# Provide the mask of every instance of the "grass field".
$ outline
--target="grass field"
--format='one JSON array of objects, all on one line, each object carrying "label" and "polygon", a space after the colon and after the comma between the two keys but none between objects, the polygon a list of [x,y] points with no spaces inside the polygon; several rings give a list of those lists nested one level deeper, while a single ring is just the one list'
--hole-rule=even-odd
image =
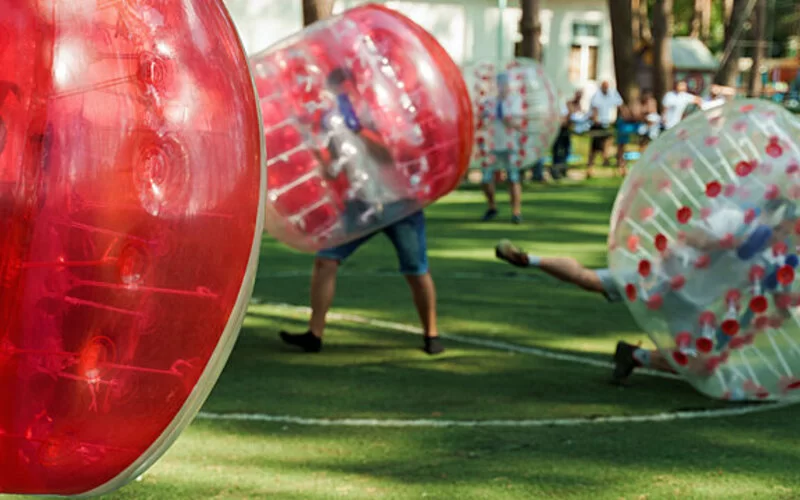
[{"label": "grass field", "polygon": [[[107,498],[124,499],[199,498],[256,498],[307,499],[360,498],[513,499],[800,498],[800,454],[796,406],[741,416],[654,422],[591,422],[592,417],[656,415],[660,413],[730,407],[703,397],[681,381],[636,374],[628,388],[610,386],[608,368],[447,340],[447,353],[433,358],[420,351],[420,336],[362,322],[332,320],[322,354],[300,354],[282,345],[276,335],[279,328],[305,329],[304,312],[271,304],[306,305],[311,259],[265,237],[255,297],[235,351],[203,412],[366,420],[354,426],[262,421],[196,420],[161,461],[139,480]],[[586,360],[608,361],[617,339],[645,340],[623,305],[608,305],[603,299],[494,261],[493,244],[507,236],[544,255],[571,254],[590,265],[603,266],[608,216],[617,186],[608,179],[582,185],[532,186],[525,192],[525,224],[516,227],[507,222],[508,209],[502,205],[501,219],[489,224],[477,222],[484,208],[479,191],[462,189],[427,210],[431,266],[438,288],[441,331],[470,339],[489,340],[576,356]],[[393,273],[397,265],[387,240],[379,236],[342,268],[334,312],[415,326],[417,321],[404,280]],[[493,420],[527,421],[529,426],[435,427],[434,422]],[[416,427],[380,427],[388,419],[421,420]],[[541,419],[572,419],[573,425],[536,426]]]}]

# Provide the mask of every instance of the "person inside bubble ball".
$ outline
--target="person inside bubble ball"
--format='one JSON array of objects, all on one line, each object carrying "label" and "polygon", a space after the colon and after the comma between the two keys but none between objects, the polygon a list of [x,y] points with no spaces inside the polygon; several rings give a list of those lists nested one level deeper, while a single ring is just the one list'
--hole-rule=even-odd
[{"label": "person inside bubble ball", "polygon": [[[328,81],[331,89],[336,95],[338,113],[330,113],[322,118],[324,127],[332,132],[329,144],[330,156],[325,163],[329,176],[335,177],[343,170],[347,173],[353,197],[346,201],[346,224],[350,224],[353,231],[360,230],[365,222],[363,215],[371,213],[376,219],[391,220],[397,214],[409,212],[409,204],[415,204],[400,187],[409,182],[394,167],[390,154],[381,143],[365,106],[356,113],[353,102],[358,97],[352,88],[352,76],[345,69],[337,69],[330,73]],[[322,250],[315,257],[310,288],[311,314],[306,333],[278,332],[284,343],[299,347],[306,352],[321,352],[327,314],[334,300],[337,274],[340,265],[365,243],[381,231],[387,236],[395,249],[400,271],[409,285],[414,303],[424,330],[423,351],[434,356],[444,351],[438,335],[435,285],[428,269],[426,223],[423,211],[417,211],[379,230],[339,246]]]},{"label": "person inside bubble ball", "polygon": [[[766,202],[757,219],[751,223],[747,222],[746,210],[736,207],[722,208],[707,218],[705,224],[698,224],[686,234],[685,243],[673,252],[666,252],[662,264],[665,270],[674,267],[666,276],[676,276],[676,270],[693,268],[693,260],[702,254],[709,255],[713,260],[708,264],[719,269],[715,277],[726,276],[730,279],[700,280],[687,280],[682,290],[674,291],[665,286],[663,307],[668,317],[668,327],[671,332],[695,331],[698,315],[732,289],[740,289],[750,285],[748,274],[754,264],[769,265],[773,245],[778,242],[786,242],[794,230],[798,219],[797,206],[786,198],[778,198]],[[540,257],[516,247],[509,240],[502,240],[495,248],[496,257],[518,267],[537,268],[560,280],[580,287],[587,291],[603,295],[610,303],[623,302],[625,295],[607,268],[588,269],[571,257]],[[664,355],[656,349],[650,350],[619,341],[615,350],[612,377],[614,383],[623,383],[638,366],[675,373]],[[703,355],[691,358],[687,369],[698,375],[710,376]],[[752,247],[754,228],[771,227],[768,240]],[[640,275],[631,276],[631,282],[637,281]],[[751,258],[741,258],[742,252],[746,252]],[[730,235],[734,236],[735,242],[729,241]]]},{"label": "person inside bubble ball", "polygon": [[497,97],[485,105],[485,118],[491,118],[491,142],[493,146],[491,152],[495,159],[495,163],[489,167],[484,169],[482,183],[482,189],[487,199],[488,207],[483,217],[484,222],[495,219],[498,213],[495,200],[495,172],[504,169],[507,174],[512,212],[512,222],[518,224],[522,222],[521,207],[521,176],[519,167],[515,164],[516,160],[517,137],[515,132],[521,128],[520,119],[523,114],[523,105],[521,96],[510,93],[509,74],[501,71],[497,76]]},{"label": "person inside bubble ball", "polygon": [[355,80],[351,72],[338,66],[328,74],[326,83],[334,98],[335,106],[323,115],[321,124],[325,139],[325,148],[315,151],[323,167],[325,178],[334,179],[344,173],[348,182],[348,189],[345,196],[345,223],[347,232],[360,232],[365,227],[381,221],[395,218],[398,213],[408,212],[408,206],[414,202],[408,188],[409,181],[396,166],[391,153],[382,140],[367,105],[361,98],[355,87]]}]

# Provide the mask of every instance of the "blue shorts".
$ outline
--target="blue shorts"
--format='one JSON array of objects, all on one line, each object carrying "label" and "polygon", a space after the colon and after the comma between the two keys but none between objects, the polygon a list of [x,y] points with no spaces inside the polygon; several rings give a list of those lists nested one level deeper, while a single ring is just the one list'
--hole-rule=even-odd
[{"label": "blue shorts", "polygon": [[495,163],[484,168],[483,171],[483,184],[488,184],[492,182],[495,172],[501,169],[505,170],[507,174],[508,182],[513,183],[519,183],[521,179],[520,169],[511,163],[511,153],[507,151],[493,151],[492,153],[495,157]]},{"label": "blue shorts", "polygon": [[382,229],[350,242],[333,248],[325,249],[317,253],[317,257],[342,262],[355,252],[358,248],[380,232],[386,234],[395,248],[399,264],[399,271],[405,276],[420,276],[428,273],[428,266],[425,217],[423,211],[418,211]]}]

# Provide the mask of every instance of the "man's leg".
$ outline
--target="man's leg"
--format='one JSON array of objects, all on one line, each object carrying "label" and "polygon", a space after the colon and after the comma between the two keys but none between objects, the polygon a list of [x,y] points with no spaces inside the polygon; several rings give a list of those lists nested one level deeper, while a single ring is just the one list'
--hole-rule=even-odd
[{"label": "man's leg", "polygon": [[602,142],[599,135],[601,131],[599,126],[593,126],[590,130],[590,151],[587,163],[587,178],[592,178],[594,175],[594,169],[596,154],[602,150]]},{"label": "man's leg", "polygon": [[423,350],[429,354],[438,354],[444,351],[438,336],[435,284],[428,270],[427,249],[424,214],[420,211],[383,230],[391,241],[396,251],[398,259],[400,272],[404,275],[411,291],[414,304],[424,331],[424,341]]},{"label": "man's leg", "polygon": [[520,168],[512,164],[510,158],[507,157],[505,166],[508,178],[510,198],[510,202],[512,211],[512,215],[511,222],[518,225],[522,220],[521,209],[522,189]]},{"label": "man's leg", "polygon": [[483,218],[484,221],[488,221],[493,219],[496,217],[497,213],[495,198],[495,182],[494,175],[495,169],[493,165],[483,168],[482,190],[486,197],[488,206]]},{"label": "man's leg", "polygon": [[339,265],[354,252],[373,235],[369,235],[352,242],[319,252],[315,258],[310,287],[310,299],[312,311],[307,331],[303,333],[291,333],[284,331],[280,331],[280,337],[285,343],[300,347],[306,352],[320,352],[322,345],[322,339],[326,325],[326,317],[335,297],[336,280]]},{"label": "man's leg", "polygon": [[562,281],[576,285],[588,291],[604,294],[608,292],[596,271],[586,268],[573,258],[569,257],[541,257],[529,254],[516,247],[505,239],[497,245],[495,251],[497,257],[519,267],[535,267]]},{"label": "man's leg", "polygon": [[644,349],[637,345],[629,344],[623,341],[619,341],[613,357],[614,367],[612,374],[612,382],[619,384],[625,382],[632,373],[635,368],[647,368],[658,371],[673,373],[675,372],[665,357],[660,351],[653,349]]}]

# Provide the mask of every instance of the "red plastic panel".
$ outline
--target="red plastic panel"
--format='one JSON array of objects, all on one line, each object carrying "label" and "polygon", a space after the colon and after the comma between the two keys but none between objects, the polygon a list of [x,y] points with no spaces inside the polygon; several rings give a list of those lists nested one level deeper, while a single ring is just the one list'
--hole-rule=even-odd
[{"label": "red plastic panel", "polygon": [[314,25],[251,58],[263,114],[268,162],[267,229],[273,236],[298,249],[308,251],[344,243],[381,228],[434,202],[457,186],[469,162],[474,134],[470,98],[458,67],[431,35],[403,15],[381,6],[367,5]]},{"label": "red plastic panel", "polygon": [[257,102],[244,51],[221,0],[137,0],[100,2],[0,0],[0,275],[0,493],[71,494],[108,491],[135,477],[157,458],[194,415],[212,387],[234,342],[251,289],[263,216],[262,145]]}]

